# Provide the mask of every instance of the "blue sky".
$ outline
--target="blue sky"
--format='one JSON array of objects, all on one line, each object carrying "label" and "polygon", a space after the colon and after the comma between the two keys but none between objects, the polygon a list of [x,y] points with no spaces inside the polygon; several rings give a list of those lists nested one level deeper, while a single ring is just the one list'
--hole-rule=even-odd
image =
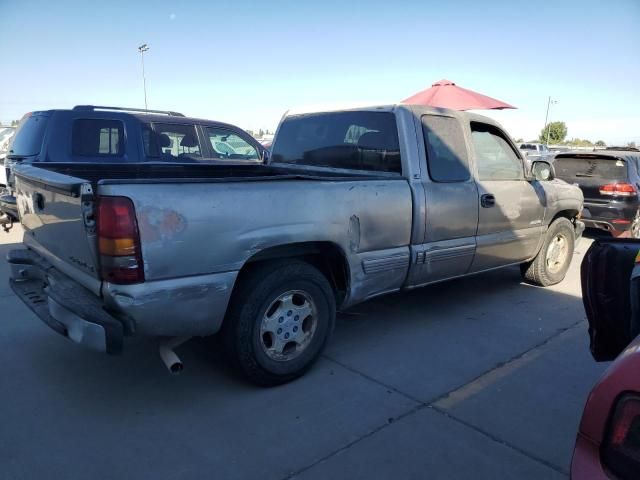
[{"label": "blue sky", "polygon": [[232,122],[246,128],[274,128],[285,109],[302,105],[347,102],[388,103],[399,101],[443,78],[518,106],[518,111],[486,112],[503,123],[514,137],[534,138],[543,126],[548,94],[559,102],[551,108],[551,120],[565,120],[571,137],[602,139],[610,143],[640,142],[640,0],[578,1],[367,1],[190,1],[58,1],[0,0],[0,33],[2,37],[0,87],[0,120],[9,121],[28,111],[90,103],[141,107],[144,103],[138,45],[148,43],[151,49],[145,56],[149,108],[178,110],[190,115]]}]

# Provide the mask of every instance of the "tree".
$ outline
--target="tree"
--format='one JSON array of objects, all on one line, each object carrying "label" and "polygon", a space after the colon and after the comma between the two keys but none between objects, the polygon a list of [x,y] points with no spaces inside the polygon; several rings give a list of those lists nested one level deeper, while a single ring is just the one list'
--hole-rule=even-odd
[{"label": "tree", "polygon": [[566,138],[567,132],[567,127],[564,121],[557,121],[550,123],[542,129],[538,141],[541,143],[547,143],[547,137],[549,143],[553,144],[557,144],[562,142]]},{"label": "tree", "polygon": [[19,124],[19,120],[12,120],[11,122],[11,126],[17,126]]},{"label": "tree", "polygon": [[524,143],[524,141],[522,137],[519,137],[521,138],[513,139],[514,143]]},{"label": "tree", "polygon": [[606,147],[606,143],[602,140],[599,140],[595,142],[595,146],[600,147]]},{"label": "tree", "polygon": [[633,141],[627,143],[627,147],[636,148],[636,143]]}]

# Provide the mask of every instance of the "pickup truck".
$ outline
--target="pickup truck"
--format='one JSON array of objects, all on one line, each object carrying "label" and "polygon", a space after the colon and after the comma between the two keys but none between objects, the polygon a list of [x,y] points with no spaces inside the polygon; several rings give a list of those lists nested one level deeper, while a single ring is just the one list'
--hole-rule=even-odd
[{"label": "pickup truck", "polygon": [[529,161],[540,160],[550,161],[553,157],[553,153],[548,149],[547,145],[538,143],[520,143],[519,148]]},{"label": "pickup truck", "polygon": [[267,164],[231,166],[199,163],[91,164],[40,162],[15,166],[17,204],[26,248],[8,253],[13,291],[50,327],[74,341],[107,353],[120,353],[125,335],[171,337],[161,344],[161,354],[171,371],[182,368],[172,349],[189,337],[220,334],[222,346],[247,379],[261,385],[281,384],[302,375],[320,355],[332,332],[336,311],[379,295],[518,264],[526,280],[545,286],[560,282],[569,268],[575,243],[584,227],[578,218],[584,201],[580,189],[555,178],[552,165],[541,161],[526,168],[518,149],[498,124],[483,116],[421,106],[393,105],[346,110],[286,113],[279,125]]}]

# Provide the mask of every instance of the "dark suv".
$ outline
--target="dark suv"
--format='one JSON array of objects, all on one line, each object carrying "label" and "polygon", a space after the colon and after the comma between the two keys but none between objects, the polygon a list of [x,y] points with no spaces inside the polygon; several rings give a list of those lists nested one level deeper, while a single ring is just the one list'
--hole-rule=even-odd
[{"label": "dark suv", "polygon": [[557,177],[580,187],[584,196],[584,208],[581,216],[586,226],[605,230],[616,236],[640,238],[640,152],[621,149],[619,150],[605,150],[586,153],[580,152],[561,153],[556,156],[554,164]]},{"label": "dark suv", "polygon": [[157,162],[177,165],[199,163],[254,164],[263,162],[265,150],[252,136],[236,126],[208,120],[189,118],[177,112],[83,105],[69,110],[52,110],[32,112],[22,118],[8,152],[6,159],[8,189],[0,198],[0,223],[6,229],[18,217],[15,198],[12,191],[12,178],[11,167],[17,163],[32,162],[77,163],[140,163]]}]

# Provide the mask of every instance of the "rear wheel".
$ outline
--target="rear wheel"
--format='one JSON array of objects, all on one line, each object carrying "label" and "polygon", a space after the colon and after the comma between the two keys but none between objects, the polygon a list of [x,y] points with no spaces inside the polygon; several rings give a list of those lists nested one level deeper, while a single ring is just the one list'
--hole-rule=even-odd
[{"label": "rear wheel", "polygon": [[530,262],[525,263],[521,265],[521,273],[526,280],[534,284],[542,286],[548,286],[556,284],[563,280],[570,265],[574,250],[575,238],[574,230],[572,223],[567,219],[562,217],[555,220],[548,228],[543,245],[535,258]]},{"label": "rear wheel", "polygon": [[633,220],[631,224],[630,232],[630,236],[635,239],[640,239],[640,208],[636,213]]},{"label": "rear wheel", "polygon": [[314,267],[304,262],[294,260],[283,262],[270,262],[249,271],[234,293],[227,317],[223,326],[223,337],[226,349],[231,358],[249,380],[261,386],[270,386],[285,383],[299,377],[317,360],[329,337],[335,321],[335,299],[333,291],[325,276]]}]

